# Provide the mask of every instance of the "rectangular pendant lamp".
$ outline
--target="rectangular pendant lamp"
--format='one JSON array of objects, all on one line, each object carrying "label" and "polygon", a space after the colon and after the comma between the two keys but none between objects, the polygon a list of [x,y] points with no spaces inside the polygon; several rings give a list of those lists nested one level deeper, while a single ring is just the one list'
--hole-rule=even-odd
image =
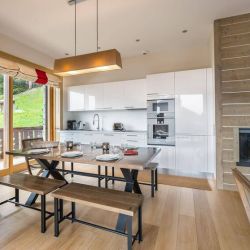
[{"label": "rectangular pendant lamp", "polygon": [[115,49],[111,49],[111,50],[102,51],[93,53],[76,56],[59,59],[56,59],[54,65],[54,73],[61,76],[67,76],[81,74],[96,72],[113,70],[122,68],[122,65],[120,53]]}]

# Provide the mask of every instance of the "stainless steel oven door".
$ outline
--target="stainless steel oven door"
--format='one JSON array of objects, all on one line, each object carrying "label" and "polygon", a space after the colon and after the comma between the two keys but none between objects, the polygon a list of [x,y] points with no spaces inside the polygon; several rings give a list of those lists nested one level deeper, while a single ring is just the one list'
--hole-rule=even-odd
[{"label": "stainless steel oven door", "polygon": [[174,100],[175,99],[162,99],[160,100],[151,100],[147,102],[147,108],[148,116],[149,120],[151,118],[163,117],[168,118],[174,118],[175,107]]},{"label": "stainless steel oven door", "polygon": [[175,120],[173,119],[169,119],[160,118],[156,119],[148,119],[148,144],[155,145],[175,145]]}]

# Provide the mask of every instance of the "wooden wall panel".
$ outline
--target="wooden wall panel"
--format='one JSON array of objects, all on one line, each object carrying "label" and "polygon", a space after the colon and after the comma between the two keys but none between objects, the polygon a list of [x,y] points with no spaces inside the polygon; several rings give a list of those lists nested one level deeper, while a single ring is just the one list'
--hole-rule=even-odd
[{"label": "wooden wall panel", "polygon": [[[236,166],[234,150],[238,150],[235,146],[235,137],[234,139],[235,128],[244,127],[250,127],[250,14],[243,15],[216,20],[214,24],[214,35],[215,82],[216,124],[216,147],[217,178],[217,187],[233,190],[235,189],[235,183],[230,169]],[[241,170],[245,173],[250,173],[250,168],[242,167]]]}]

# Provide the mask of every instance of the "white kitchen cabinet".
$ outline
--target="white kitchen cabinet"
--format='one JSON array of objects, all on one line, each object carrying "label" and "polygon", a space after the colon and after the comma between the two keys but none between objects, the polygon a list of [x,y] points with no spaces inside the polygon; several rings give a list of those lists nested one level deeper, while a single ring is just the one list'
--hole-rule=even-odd
[{"label": "white kitchen cabinet", "polygon": [[176,136],[176,170],[180,170],[184,172],[191,173],[207,172],[207,165],[208,149],[207,144],[208,146],[207,136]]},{"label": "white kitchen cabinet", "polygon": [[146,147],[147,145],[147,137],[146,132],[144,133],[136,133],[129,132],[131,133],[123,133],[122,138],[121,144],[122,142],[122,144],[134,146],[139,147]]},{"label": "white kitchen cabinet", "polygon": [[124,104],[123,104],[125,109],[146,109],[147,105],[146,100],[146,83],[145,79],[140,79],[138,80],[134,80],[126,81],[122,82],[124,90],[124,94],[125,98],[122,100],[124,100]]},{"label": "white kitchen cabinet", "polygon": [[177,72],[175,74],[175,94],[176,96],[175,101],[176,135],[207,135],[208,131],[207,130],[207,97],[206,93],[207,81],[206,69],[199,69],[197,70],[193,70]]},{"label": "white kitchen cabinet", "polygon": [[69,86],[67,91],[68,97],[68,111],[83,111],[85,108],[85,90],[84,86],[71,86],[70,88]]},{"label": "white kitchen cabinet", "polygon": [[85,109],[88,110],[95,110],[102,109],[103,107],[103,84],[93,84],[91,85],[86,85],[85,88]]},{"label": "white kitchen cabinet", "polygon": [[159,168],[174,169],[175,169],[175,147],[173,146],[157,146],[155,147],[159,147],[161,150],[159,154],[152,160],[153,163],[157,163],[159,164]]},{"label": "white kitchen cabinet", "polygon": [[124,109],[125,98],[124,91],[124,84],[121,82],[113,82],[111,83],[107,83],[103,84],[103,108],[104,110],[119,109]]},{"label": "white kitchen cabinet", "polygon": [[169,72],[171,73],[165,73],[148,75],[146,79],[147,87],[147,99],[149,100],[154,99],[158,98],[157,99],[170,97],[172,96],[173,98],[175,93],[174,78],[174,72]]},{"label": "white kitchen cabinet", "polygon": [[121,145],[121,141],[122,135],[118,133],[106,132],[105,131],[102,135],[102,142],[109,142],[111,146],[112,145]]}]

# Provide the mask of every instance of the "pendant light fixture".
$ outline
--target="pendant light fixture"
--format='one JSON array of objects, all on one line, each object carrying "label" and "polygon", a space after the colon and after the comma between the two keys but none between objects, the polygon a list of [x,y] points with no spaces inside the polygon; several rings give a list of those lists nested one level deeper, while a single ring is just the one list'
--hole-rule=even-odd
[{"label": "pendant light fixture", "polygon": [[75,14],[75,56],[58,59],[55,60],[54,67],[54,73],[61,76],[67,76],[81,74],[96,72],[113,70],[122,68],[122,65],[120,53],[115,49],[108,50],[104,51],[99,51],[99,4],[98,0],[96,4],[96,52],[88,54],[81,55],[77,55],[76,50],[76,43],[77,39],[76,28],[76,8],[77,0],[74,0]]}]

